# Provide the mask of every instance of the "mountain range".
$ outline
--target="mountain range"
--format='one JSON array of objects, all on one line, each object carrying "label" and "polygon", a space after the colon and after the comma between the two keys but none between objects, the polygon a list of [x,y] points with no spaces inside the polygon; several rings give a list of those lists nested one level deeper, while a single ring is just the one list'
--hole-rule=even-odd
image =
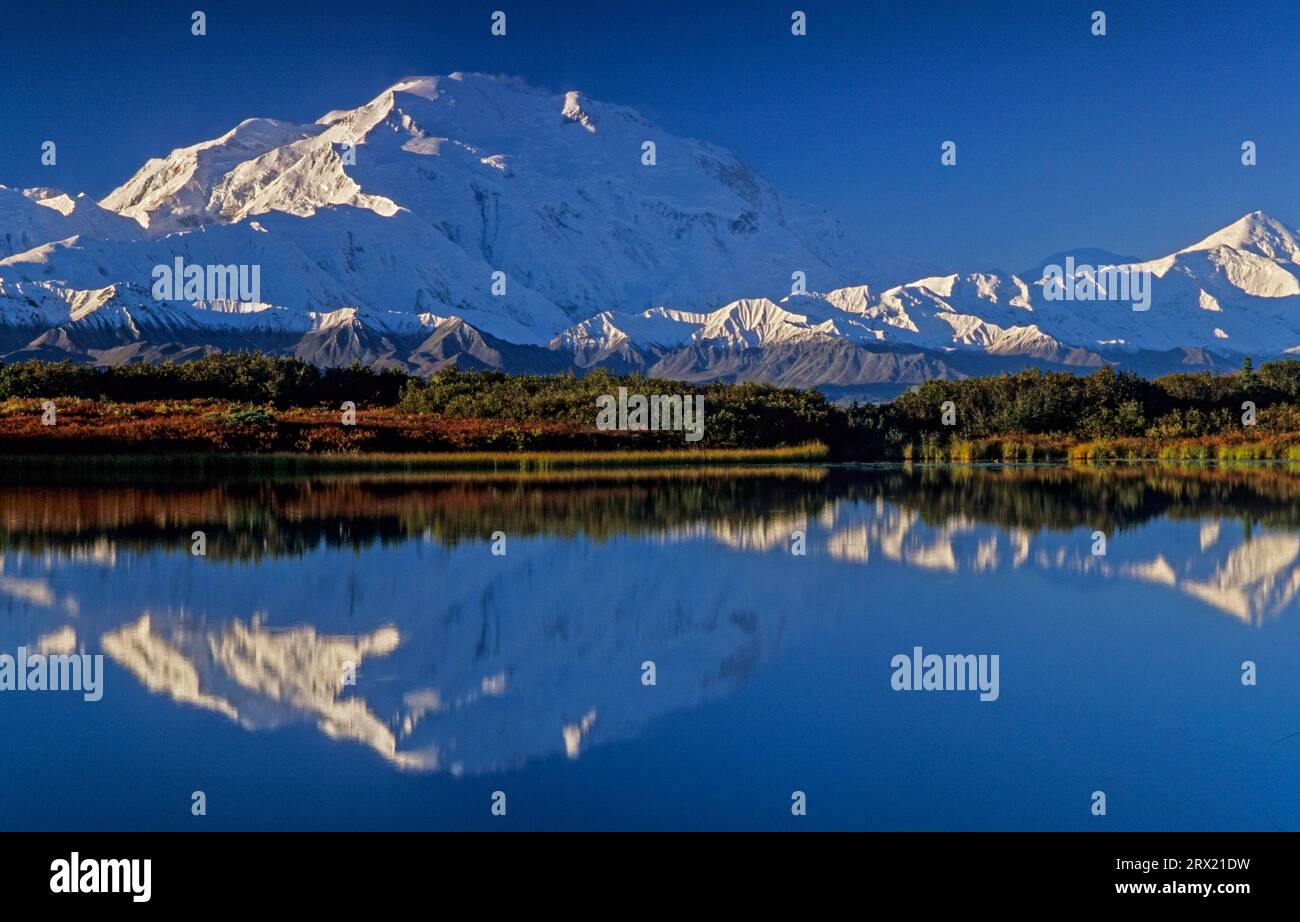
[{"label": "mountain range", "polygon": [[[686,380],[758,380],[843,393],[890,391],[933,377],[959,377],[1034,366],[1082,371],[1107,363],[1149,374],[1192,368],[1234,368],[1246,354],[1261,359],[1300,350],[1300,230],[1256,211],[1174,253],[1147,260],[1087,248],[1053,255],[1024,271],[951,272],[904,258],[864,253],[831,215],[786,196],[732,154],[705,142],[668,135],[631,109],[592,100],[578,92],[547,93],[510,78],[458,73],[402,80],[359,108],[331,111],[310,125],[251,118],[221,136],[152,159],[100,201],[47,188],[0,188],[0,357],[114,363],[189,359],[219,350],[254,349],[329,365],[359,362],[427,374],[446,366],[553,372],[604,367]],[[1151,277],[1151,308],[1137,312],[1128,302],[1049,300],[1044,283],[1047,268],[1069,260],[1081,266],[1119,265]],[[259,267],[257,300],[155,298],[155,268],[184,265]]]}]

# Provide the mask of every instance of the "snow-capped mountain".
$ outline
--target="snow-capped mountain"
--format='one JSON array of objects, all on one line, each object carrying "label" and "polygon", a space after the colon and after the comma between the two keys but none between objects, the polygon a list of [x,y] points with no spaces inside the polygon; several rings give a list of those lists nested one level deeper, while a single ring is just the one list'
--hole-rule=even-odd
[{"label": "snow-capped mountain", "polygon": [[41,188],[18,190],[0,185],[0,258],[5,258],[66,237],[81,236],[112,241],[141,239],[143,234],[138,224],[102,207],[84,195],[73,197],[55,190]]},{"label": "snow-capped mountain", "polygon": [[933,276],[882,289],[863,285],[779,299],[741,299],[704,314],[656,308],[630,315],[607,311],[564,332],[558,339],[570,348],[616,347],[627,342],[668,347],[700,341],[751,347],[829,337],[845,338],[864,343],[890,342],[943,349],[976,346],[988,352],[1020,353],[1036,346],[1092,349],[1116,346],[1153,349],[1223,346],[1228,339],[1238,351],[1274,352],[1300,344],[1300,326],[1294,317],[1300,302],[1300,258],[1295,233],[1268,216],[1256,211],[1200,242],[1167,257],[1124,264],[1125,269],[1150,272],[1153,279],[1152,307],[1136,312],[1127,301],[1054,301],[1045,296],[1044,278],[986,273]]},{"label": "snow-capped mountain", "polygon": [[[661,307],[634,313],[606,311],[563,332],[551,345],[572,353],[579,364],[601,364],[612,359],[657,368],[684,349],[733,353],[795,348],[804,354],[817,345],[823,354],[845,355],[844,342],[876,354],[908,352],[927,356],[954,372],[986,369],[992,360],[1086,367],[1106,362],[1137,365],[1163,355],[1166,365],[1212,362],[1214,356],[1270,356],[1300,350],[1300,233],[1257,211],[1183,250],[1162,258],[1122,262],[1118,268],[1150,278],[1150,304],[1137,311],[1132,300],[1063,300],[1048,289],[1047,267],[1076,265],[1074,278],[1098,278],[1101,265],[1082,262],[1099,251],[1061,253],[1025,275],[989,273],[937,275],[889,287],[863,285],[772,299],[738,299],[711,312],[693,313]],[[842,361],[835,376],[816,381],[786,380],[795,384],[863,384],[865,379],[845,375]],[[914,367],[916,375],[929,376],[936,367]]]},{"label": "snow-capped mountain", "polygon": [[[726,150],[665,133],[630,109],[594,101],[575,91],[550,95],[508,78],[454,74],[402,80],[359,108],[334,111],[305,126],[266,118],[248,119],[220,136],[152,160],[99,203],[47,189],[0,189],[0,356],[114,362],[188,358],[221,349],[254,348],[328,364],[357,360],[427,372],[449,362],[524,371],[607,366],[691,379],[760,379],[801,386],[900,383],[1034,365],[1082,368],[1110,361],[1149,372],[1187,364],[1236,365],[1243,354],[1265,357],[1300,348],[1300,231],[1257,211],[1176,253],[1144,261],[1086,249],[1057,254],[1027,272],[944,274],[912,262],[869,258],[828,215],[786,197]],[[1111,261],[1151,278],[1150,309],[1136,312],[1127,301],[1048,299],[1047,273],[1068,258],[1079,276]],[[255,299],[155,291],[155,267],[257,267],[260,281]]]},{"label": "snow-capped mountain", "polygon": [[25,252],[6,252],[5,282],[57,278],[70,288],[102,287],[104,281],[148,287],[151,267],[178,254],[188,260],[260,264],[266,302],[299,313],[353,307],[376,312],[457,314],[483,331],[519,343],[544,343],[566,326],[608,307],[643,308],[666,302],[704,309],[753,289],[768,294],[788,288],[793,270],[840,283],[880,269],[852,248],[842,229],[825,214],[786,197],[725,150],[662,132],[631,110],[589,100],[576,92],[551,95],[510,80],[470,74],[402,80],[360,108],[330,112],[310,126],[250,118],[218,138],[182,148],[148,163],[100,203],[110,213],[134,220],[142,232],[126,245],[74,223],[22,236]]}]

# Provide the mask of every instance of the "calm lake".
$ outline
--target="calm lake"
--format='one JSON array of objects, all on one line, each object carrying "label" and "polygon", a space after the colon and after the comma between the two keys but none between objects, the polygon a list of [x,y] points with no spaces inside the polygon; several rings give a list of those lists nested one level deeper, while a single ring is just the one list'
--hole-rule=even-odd
[{"label": "calm lake", "polygon": [[[1300,468],[1134,466],[1106,468],[803,467],[533,474],[332,475],[306,479],[191,482],[179,477],[70,483],[17,472],[0,485],[0,653],[103,654],[100,701],[74,691],[0,690],[0,829],[50,829],[1296,829],[1300,821]],[[998,657],[996,701],[975,690],[896,690],[895,658],[928,654]],[[793,815],[793,792],[803,792],[807,815]],[[1095,792],[1104,792],[1106,815],[1094,815]],[[191,812],[201,790],[207,815]],[[191,553],[200,530],[206,555]]]}]

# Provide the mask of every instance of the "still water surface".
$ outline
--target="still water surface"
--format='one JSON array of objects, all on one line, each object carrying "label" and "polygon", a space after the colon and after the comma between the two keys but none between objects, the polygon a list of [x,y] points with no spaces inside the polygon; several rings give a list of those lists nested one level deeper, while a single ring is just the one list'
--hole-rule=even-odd
[{"label": "still water surface", "polygon": [[[0,485],[0,654],[38,648],[104,654],[103,699],[91,704],[75,693],[0,692],[0,829],[460,829],[464,828],[1295,829],[1300,821],[1300,616],[1300,469],[1260,468],[741,468],[683,472],[341,476],[283,481],[46,483],[30,475]],[[895,692],[891,658],[920,646],[926,653],[999,655],[999,698],[982,703],[977,692]],[[806,792],[808,816],[791,816],[791,792]],[[507,816],[490,814],[493,791],[506,792]],[[191,816],[192,792],[206,793],[207,816]],[[1092,792],[1106,792],[1107,816],[1092,816]],[[194,531],[206,532],[207,556],[190,554]],[[492,555],[492,532],[506,533],[506,554]],[[1245,660],[1256,663],[1257,685],[1242,684]],[[805,556],[790,553],[794,532],[805,533]],[[1106,555],[1093,555],[1094,531],[1106,533]],[[645,662],[654,662],[656,685],[642,684]]]}]

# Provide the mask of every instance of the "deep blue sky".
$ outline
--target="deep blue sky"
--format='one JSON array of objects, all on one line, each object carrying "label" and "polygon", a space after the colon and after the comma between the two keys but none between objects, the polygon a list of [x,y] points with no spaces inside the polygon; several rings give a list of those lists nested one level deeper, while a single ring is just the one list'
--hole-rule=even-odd
[{"label": "deep blue sky", "polygon": [[[1054,250],[1093,245],[1140,257],[1172,251],[1256,208],[1300,224],[1300,7],[1292,0],[1239,4],[1178,2],[896,3],[740,0],[626,2],[313,0],[303,4],[217,0],[111,3],[5,0],[5,60],[0,91],[0,184],[47,185],[102,196],[149,158],[221,133],[254,114],[310,122],[331,109],[356,106],[405,75],[463,70],[514,74],[552,90],[579,88],[592,97],[636,107],[665,129],[728,147],[786,191],[838,213],[866,245],[958,267],[1021,270]],[[939,144],[949,138],[959,143],[956,168],[939,166]],[[810,17],[807,37],[790,36],[790,12],[798,7]],[[1246,138],[1258,142],[1259,166],[1240,166],[1240,144]],[[1090,12],[1101,7],[1108,15],[1108,36],[1090,35]],[[488,35],[491,10],[507,11],[507,37]],[[208,36],[190,36],[190,12],[208,13]],[[58,166],[40,166],[40,143],[58,142]]]}]

